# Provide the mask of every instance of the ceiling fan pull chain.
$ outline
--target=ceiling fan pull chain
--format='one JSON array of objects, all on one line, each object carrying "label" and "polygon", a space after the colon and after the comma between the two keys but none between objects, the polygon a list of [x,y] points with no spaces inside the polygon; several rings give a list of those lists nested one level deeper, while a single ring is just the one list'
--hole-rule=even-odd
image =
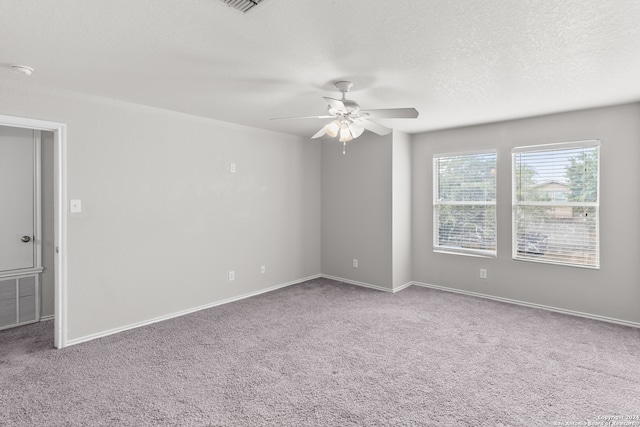
[{"label": "ceiling fan pull chain", "polygon": [[346,153],[346,141],[343,141],[343,155],[347,154]]}]

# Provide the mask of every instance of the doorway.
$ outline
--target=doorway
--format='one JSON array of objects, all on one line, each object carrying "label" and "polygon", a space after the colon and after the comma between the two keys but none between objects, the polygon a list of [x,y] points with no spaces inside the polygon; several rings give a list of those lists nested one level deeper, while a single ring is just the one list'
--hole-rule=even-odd
[{"label": "doorway", "polygon": [[[42,251],[44,240],[42,222],[42,167],[43,159],[41,147],[41,136],[51,132],[16,127],[0,126],[0,219],[0,288],[0,330],[40,321],[42,309],[53,315],[53,300],[48,301],[47,307],[42,306],[42,290],[51,291],[53,282],[43,283],[41,275],[44,267],[42,261]],[[54,266],[49,264],[46,270],[53,270]],[[52,186],[45,185],[46,190],[53,190]],[[53,192],[48,191],[46,196],[51,197]]]},{"label": "doorway", "polygon": [[[38,136],[45,135],[39,145],[46,144],[45,148],[53,157],[53,173],[48,172],[53,177],[52,200],[53,228],[53,236],[50,254],[53,259],[53,278],[54,347],[59,348],[66,347],[67,337],[67,317],[66,298],[67,272],[66,268],[67,240],[66,232],[67,226],[66,193],[66,124],[32,119],[0,115],[0,126],[7,127],[16,133],[30,133]],[[38,281],[40,277],[38,269],[42,264],[37,254],[38,245],[42,246],[43,239],[41,233],[37,219],[34,222],[35,229],[33,233],[27,232],[21,234],[15,248],[8,250],[17,257],[16,261],[20,267],[17,271],[16,279],[27,278],[24,285],[16,281],[16,292],[20,293],[21,287],[24,287],[24,296],[29,298],[30,287],[37,288],[27,276],[20,274],[25,273],[37,274]],[[28,246],[31,242],[33,250],[31,254],[34,265],[30,268],[22,264],[30,262]],[[39,204],[41,199],[38,194],[34,199]],[[35,235],[36,242],[31,241]],[[27,298],[24,306],[28,306]],[[39,153],[34,158],[39,159]],[[25,314],[30,309],[25,308]],[[52,213],[49,207],[48,214]]]}]

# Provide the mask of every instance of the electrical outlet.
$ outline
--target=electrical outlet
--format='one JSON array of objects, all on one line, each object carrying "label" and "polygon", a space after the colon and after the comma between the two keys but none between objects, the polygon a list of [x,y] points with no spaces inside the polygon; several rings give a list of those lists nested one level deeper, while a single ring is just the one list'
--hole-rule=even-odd
[{"label": "electrical outlet", "polygon": [[480,278],[483,279],[487,279],[487,269],[482,268],[481,270],[480,268]]},{"label": "electrical outlet", "polygon": [[235,272],[233,271],[229,271],[228,274],[228,280],[230,281],[234,281],[235,279]]},{"label": "electrical outlet", "polygon": [[236,164],[234,163],[230,163],[229,166],[229,172],[232,173],[236,173]]},{"label": "electrical outlet", "polygon": [[261,274],[265,274],[266,272],[266,265],[262,265],[260,269]]},{"label": "electrical outlet", "polygon": [[354,268],[358,268],[358,261],[357,259],[353,259],[353,264],[352,264]]}]

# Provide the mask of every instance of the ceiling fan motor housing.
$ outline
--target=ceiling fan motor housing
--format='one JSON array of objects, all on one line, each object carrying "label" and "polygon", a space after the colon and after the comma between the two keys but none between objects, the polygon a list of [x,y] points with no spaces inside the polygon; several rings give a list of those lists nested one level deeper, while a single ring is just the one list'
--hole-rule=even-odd
[{"label": "ceiling fan motor housing", "polygon": [[345,111],[334,108],[330,105],[327,108],[330,114],[334,116],[343,115],[357,114],[361,108],[357,102],[351,100],[343,99],[342,101],[345,107]]},{"label": "ceiling fan motor housing", "polygon": [[354,101],[345,99],[342,101],[346,108],[348,113],[353,114],[355,114],[359,112],[360,108],[358,103]]}]

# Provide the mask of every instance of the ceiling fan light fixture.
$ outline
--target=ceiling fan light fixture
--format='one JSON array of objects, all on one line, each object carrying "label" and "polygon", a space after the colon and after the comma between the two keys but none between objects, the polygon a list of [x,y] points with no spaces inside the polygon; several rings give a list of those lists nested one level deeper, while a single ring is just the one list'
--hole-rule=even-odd
[{"label": "ceiling fan light fixture", "polygon": [[351,122],[349,126],[350,131],[353,137],[353,138],[357,138],[362,135],[365,129],[363,126],[355,122]]},{"label": "ceiling fan light fixture", "polygon": [[340,123],[336,120],[331,122],[324,127],[325,132],[331,137],[335,137],[337,136],[339,131],[340,131]]},{"label": "ceiling fan light fixture", "polygon": [[341,142],[345,142],[350,141],[354,138],[349,128],[348,124],[344,123],[341,127],[340,130],[340,134],[339,141]]}]

